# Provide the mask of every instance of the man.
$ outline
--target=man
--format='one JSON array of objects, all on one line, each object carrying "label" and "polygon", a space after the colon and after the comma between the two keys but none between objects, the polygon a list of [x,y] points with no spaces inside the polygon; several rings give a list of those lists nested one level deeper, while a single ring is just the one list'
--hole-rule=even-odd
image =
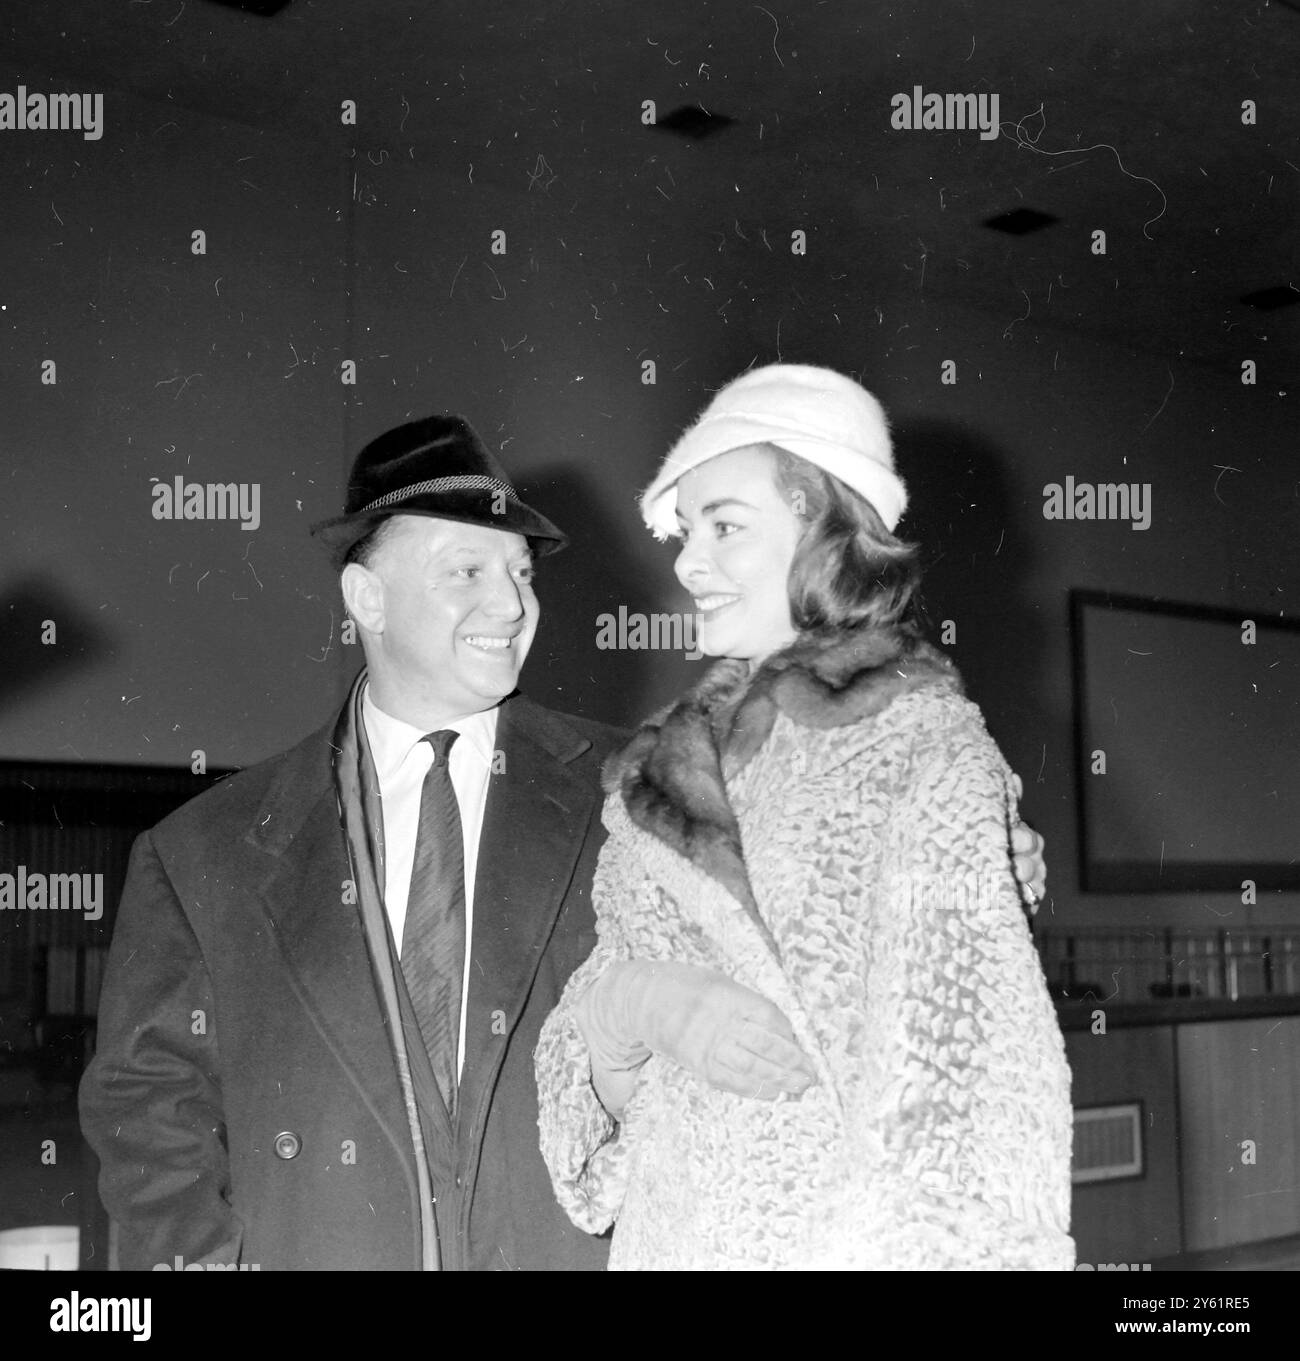
[{"label": "man", "polygon": [[[365,447],[354,464],[344,514],[313,529],[332,554],[367,660],[339,716],[291,750],[222,782],[140,837],[132,853],[101,999],[98,1052],[81,1086],[82,1124],[102,1163],[101,1194],[117,1227],[122,1268],[217,1262],[269,1269],[601,1269],[608,1243],[577,1231],[557,1204],[539,1151],[532,1055],[541,1025],[596,939],[589,890],[601,840],[599,767],[624,734],[614,728],[542,709],[515,690],[538,620],[531,561],[565,545],[559,529],[519,500],[501,467],[459,417],[433,417],[394,429]],[[721,1035],[733,1018],[738,986],[714,976],[699,979],[700,1023]]]}]

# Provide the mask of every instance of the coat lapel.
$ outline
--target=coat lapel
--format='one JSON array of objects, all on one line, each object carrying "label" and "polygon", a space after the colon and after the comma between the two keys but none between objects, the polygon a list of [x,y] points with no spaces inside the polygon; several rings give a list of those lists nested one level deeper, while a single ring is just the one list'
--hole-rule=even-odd
[{"label": "coat lapel", "polygon": [[245,839],[269,856],[267,875],[254,891],[272,925],[286,961],[291,983],[316,1027],[400,1155],[416,1192],[411,1146],[398,1079],[358,906],[345,900],[344,883],[350,876],[331,773],[333,722],[291,752],[258,811]]},{"label": "coat lapel", "polygon": [[458,1101],[461,1120],[481,1125],[481,1107],[491,1093],[510,1033],[518,1022],[558,916],[599,801],[599,790],[569,769],[570,763],[592,745],[560,718],[518,695],[502,704],[496,737],[500,767],[491,775],[476,874],[464,1065]]},{"label": "coat lapel", "polygon": [[744,662],[724,659],[666,712],[647,722],[623,751],[611,758],[606,770],[606,787],[620,791],[629,817],[635,825],[661,840],[721,886],[742,909],[768,952],[779,961],[780,952],[756,905],[746,868],[739,826],[725,786],[718,730],[735,719],[734,704],[748,674]]}]

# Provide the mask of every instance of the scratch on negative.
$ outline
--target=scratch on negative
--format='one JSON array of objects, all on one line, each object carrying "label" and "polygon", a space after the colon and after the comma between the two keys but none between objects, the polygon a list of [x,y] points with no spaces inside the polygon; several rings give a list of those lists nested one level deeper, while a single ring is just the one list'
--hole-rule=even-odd
[{"label": "scratch on negative", "polygon": [[1031,313],[1031,303],[1028,293],[1022,289],[1021,291],[1026,301],[1026,312],[1023,316],[1015,318],[1008,324],[1003,333],[1003,339],[1007,338],[1013,326],[1018,323],[1027,319]]},{"label": "scratch on negative", "polygon": [[1140,434],[1144,434],[1145,432],[1154,422],[1163,411],[1174,388],[1175,382],[1171,369],[1167,369],[1169,377],[1169,386],[1160,405],[1143,427]]},{"label": "scratch on negative", "polygon": [[772,47],[779,63],[783,68],[785,63],[781,57],[776,46],[776,40],[781,30],[779,23],[774,15],[768,10],[761,6],[754,7],[768,16],[774,24],[774,32],[772,40]]},{"label": "scratch on negative", "polygon": [[454,295],[454,290],[460,274],[468,258],[468,253],[463,259],[454,276],[449,294],[449,298]]}]

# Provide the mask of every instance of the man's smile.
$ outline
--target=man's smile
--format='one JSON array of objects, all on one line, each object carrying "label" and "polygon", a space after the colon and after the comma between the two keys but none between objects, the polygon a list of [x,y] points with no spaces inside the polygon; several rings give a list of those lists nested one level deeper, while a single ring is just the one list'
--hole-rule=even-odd
[{"label": "man's smile", "polygon": [[475,634],[462,636],[462,640],[468,645],[486,653],[504,653],[510,650],[517,634],[506,635]]}]

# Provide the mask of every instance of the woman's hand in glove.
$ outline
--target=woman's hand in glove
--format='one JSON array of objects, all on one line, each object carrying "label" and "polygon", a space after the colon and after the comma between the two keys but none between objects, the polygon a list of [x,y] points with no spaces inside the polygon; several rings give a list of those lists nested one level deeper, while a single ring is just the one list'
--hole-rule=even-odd
[{"label": "woman's hand in glove", "polygon": [[634,960],[615,963],[579,997],[575,1015],[591,1054],[593,1085],[609,1111],[617,1118],[636,1084],[636,1072],[652,1053],[660,1054],[695,1073],[711,1085],[741,1096],[772,1099],[783,1093],[800,1094],[816,1081],[814,1067],[796,1042],[790,1023],[780,1009],[757,993],[717,972],[674,962]]}]

